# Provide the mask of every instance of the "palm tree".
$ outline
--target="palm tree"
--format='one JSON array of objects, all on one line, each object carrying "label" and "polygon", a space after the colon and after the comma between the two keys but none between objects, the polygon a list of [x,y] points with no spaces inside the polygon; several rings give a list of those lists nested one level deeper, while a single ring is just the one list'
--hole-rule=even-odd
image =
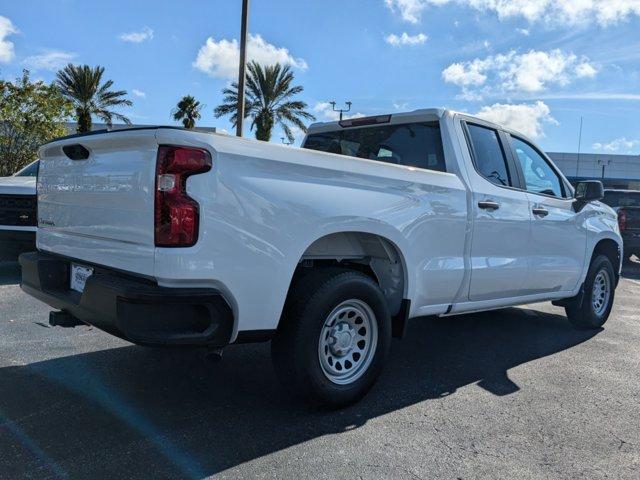
[{"label": "palm tree", "polygon": [[197,120],[201,118],[200,110],[204,107],[191,95],[185,95],[178,103],[176,107],[172,112],[174,121],[182,121],[183,125],[186,129],[194,129]]},{"label": "palm tree", "polygon": [[108,80],[102,83],[102,78],[105,67],[97,66],[93,68],[87,65],[75,66],[77,65],[69,64],[57,73],[56,84],[63,95],[73,103],[78,124],[77,131],[83,133],[91,130],[93,114],[111,127],[113,117],[127,124],[132,124],[128,118],[111,110],[110,107],[131,106],[132,102],[124,97],[128,93],[124,90],[110,91],[113,84],[113,80]]},{"label": "palm tree", "polygon": [[[251,130],[255,129],[255,139],[269,141],[275,124],[280,125],[289,141],[293,142],[294,138],[290,124],[306,132],[306,126],[302,120],[315,120],[314,116],[306,111],[307,106],[306,102],[291,99],[303,91],[303,86],[291,86],[294,76],[289,66],[283,66],[278,63],[271,66],[262,66],[253,60],[248,66],[248,73],[246,82],[245,117],[252,117]],[[235,81],[230,87],[223,89],[223,104],[219,105],[214,111],[216,117],[231,115],[231,122],[235,126],[237,122],[237,110],[238,86]]]}]

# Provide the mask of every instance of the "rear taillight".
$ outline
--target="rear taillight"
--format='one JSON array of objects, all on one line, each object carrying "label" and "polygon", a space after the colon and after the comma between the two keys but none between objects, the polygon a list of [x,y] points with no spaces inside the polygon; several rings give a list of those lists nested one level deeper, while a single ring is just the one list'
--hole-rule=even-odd
[{"label": "rear taillight", "polygon": [[156,170],[155,213],[155,245],[159,247],[189,247],[195,245],[198,239],[199,219],[199,208],[198,203],[186,194],[186,181],[189,176],[206,172],[211,169],[212,163],[210,153],[203,149],[174,146],[160,146],[158,150]]},{"label": "rear taillight", "polygon": [[619,210],[618,213],[618,223],[620,232],[624,232],[626,229],[627,219],[626,212],[623,210]]}]

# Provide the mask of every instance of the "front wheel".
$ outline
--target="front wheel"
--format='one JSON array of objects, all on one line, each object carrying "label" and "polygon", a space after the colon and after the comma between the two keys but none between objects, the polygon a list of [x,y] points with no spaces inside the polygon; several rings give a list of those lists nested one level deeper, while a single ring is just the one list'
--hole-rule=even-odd
[{"label": "front wheel", "polygon": [[565,308],[567,316],[571,323],[576,327],[582,329],[596,329],[601,327],[607,320],[612,308],[614,299],[616,278],[612,263],[609,258],[603,255],[599,255],[592,260],[584,285],[584,294],[581,305],[570,305]]},{"label": "front wheel", "polygon": [[360,272],[349,270],[328,268],[309,273],[294,283],[276,336],[272,342],[272,357],[277,374],[282,384],[292,392],[311,403],[335,408],[345,406],[358,400],[370,389],[381,371],[390,346],[391,336],[391,325],[386,300],[379,286],[368,276]]}]

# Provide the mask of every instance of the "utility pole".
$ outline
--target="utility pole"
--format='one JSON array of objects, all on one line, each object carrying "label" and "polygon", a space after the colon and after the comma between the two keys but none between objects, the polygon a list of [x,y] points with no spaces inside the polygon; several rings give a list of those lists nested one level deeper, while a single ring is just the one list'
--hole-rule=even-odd
[{"label": "utility pole", "polygon": [[583,118],[581,115],[580,120],[579,134],[578,145],[578,154],[576,168],[576,177],[578,177],[580,159],[581,149],[582,125],[583,127]]},{"label": "utility pole", "polygon": [[344,109],[336,109],[336,103],[337,102],[333,101],[328,103],[332,106],[332,110],[335,112],[339,112],[339,120],[342,121],[343,117],[343,113],[349,112],[351,110],[352,102],[350,101],[345,102],[348,108]]},{"label": "utility pole", "polygon": [[241,26],[240,50],[238,88],[237,121],[236,130],[236,136],[242,137],[243,133],[243,128],[245,100],[245,89],[246,67],[246,49],[248,22],[249,4],[249,0],[243,0]]}]

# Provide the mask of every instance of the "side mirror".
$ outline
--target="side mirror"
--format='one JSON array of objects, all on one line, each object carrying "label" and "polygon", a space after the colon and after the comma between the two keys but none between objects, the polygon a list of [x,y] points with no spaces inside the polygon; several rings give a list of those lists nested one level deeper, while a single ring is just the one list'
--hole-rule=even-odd
[{"label": "side mirror", "polygon": [[586,204],[593,201],[601,200],[604,196],[604,188],[601,181],[593,180],[583,181],[577,183],[574,197],[576,204],[576,210],[578,211]]},{"label": "side mirror", "polygon": [[585,181],[577,183],[575,194],[575,199],[579,201],[587,203],[592,201],[601,200],[604,196],[604,189],[603,185],[601,181],[593,180]]}]

